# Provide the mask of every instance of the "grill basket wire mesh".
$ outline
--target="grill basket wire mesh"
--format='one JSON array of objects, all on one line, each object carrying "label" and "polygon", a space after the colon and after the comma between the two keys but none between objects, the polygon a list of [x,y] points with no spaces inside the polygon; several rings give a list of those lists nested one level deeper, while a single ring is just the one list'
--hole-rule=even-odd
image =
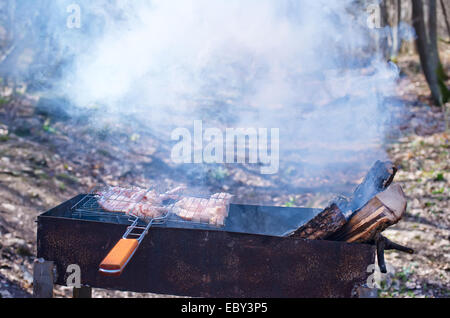
[{"label": "grill basket wire mesh", "polygon": [[[187,211],[194,211],[200,208],[199,203],[205,208],[211,204],[216,205],[223,204],[224,199],[212,198],[211,195],[203,191],[198,191],[186,193],[186,191],[181,191],[176,194],[172,194],[167,204],[162,205],[167,211],[167,213],[157,218],[141,217],[133,213],[134,208],[137,204],[141,203],[143,196],[124,200],[119,192],[109,191],[114,188],[119,189],[118,187],[112,187],[106,186],[104,187],[96,187],[92,190],[71,208],[72,212],[72,217],[81,219],[98,220],[107,222],[124,223],[132,223],[138,221],[139,226],[144,226],[150,222],[154,224],[161,224],[168,220],[172,222],[183,223],[187,225],[198,225],[214,227],[221,227],[215,224],[211,224],[201,219],[197,219],[187,220],[180,217],[175,213],[175,210],[181,208],[176,205],[182,198],[189,198],[188,204],[183,205],[183,209]],[[114,212],[106,210],[98,203],[100,199],[107,201],[122,203],[128,204],[133,207],[129,213],[121,212]],[[158,194],[164,194],[171,189],[167,187],[159,186],[154,186],[146,189],[146,193],[154,191]],[[126,191],[142,190],[142,188],[132,187],[131,188],[119,188]],[[227,215],[229,211],[229,204],[226,204]]]}]

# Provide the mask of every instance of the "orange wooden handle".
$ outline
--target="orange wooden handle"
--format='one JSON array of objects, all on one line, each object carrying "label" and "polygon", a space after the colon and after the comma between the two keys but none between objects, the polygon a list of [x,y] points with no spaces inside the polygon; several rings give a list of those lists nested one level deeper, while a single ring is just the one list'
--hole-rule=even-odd
[{"label": "orange wooden handle", "polygon": [[135,239],[121,239],[114,247],[100,264],[100,273],[107,276],[120,276],[137,249],[140,243]]}]

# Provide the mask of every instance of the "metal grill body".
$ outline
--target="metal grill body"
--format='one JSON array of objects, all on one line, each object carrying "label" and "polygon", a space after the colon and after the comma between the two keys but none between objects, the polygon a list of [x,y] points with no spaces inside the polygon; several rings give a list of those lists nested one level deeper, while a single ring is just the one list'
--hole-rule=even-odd
[{"label": "metal grill body", "polygon": [[[79,196],[45,213],[38,218],[38,257],[54,262],[58,273],[56,283],[65,286],[68,275],[66,271],[70,264],[80,265],[82,284],[90,287],[129,291],[196,297],[349,297],[354,296],[355,289],[365,284],[369,275],[366,268],[374,262],[374,246],[324,241],[310,241],[288,237],[283,237],[283,233],[291,231],[290,226],[299,227],[319,211],[308,209],[231,205],[229,219],[224,229],[212,228],[206,225],[167,221],[163,224],[154,224],[121,277],[102,277],[98,272],[98,264],[130,225],[128,219],[108,220],[95,217],[75,216],[71,208],[85,196]],[[278,233],[266,225],[277,223]],[[256,217],[259,224],[245,224]]]}]

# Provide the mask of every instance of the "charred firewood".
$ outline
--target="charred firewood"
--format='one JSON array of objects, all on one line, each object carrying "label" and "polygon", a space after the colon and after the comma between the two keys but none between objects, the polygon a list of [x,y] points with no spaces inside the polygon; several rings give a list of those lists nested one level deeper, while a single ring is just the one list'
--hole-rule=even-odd
[{"label": "charred firewood", "polygon": [[386,273],[386,266],[384,258],[384,251],[393,249],[412,254],[413,250],[395,243],[380,235],[385,229],[399,222],[405,213],[407,204],[405,195],[400,185],[396,184],[391,185],[398,169],[390,162],[377,161],[363,181],[356,189],[350,199],[339,195],[334,201],[332,205],[319,214],[309,222],[294,232],[291,236],[307,239],[316,240],[323,239],[353,243],[363,243],[376,245],[379,266],[382,273]]},{"label": "charred firewood", "polygon": [[[368,173],[364,180],[356,189],[350,199],[342,196],[340,196],[333,200],[332,204],[312,220],[300,228],[291,235],[308,239],[338,239],[334,234],[346,226],[348,220],[364,206],[368,202],[378,194],[386,190],[391,184],[398,169],[390,162],[385,162],[377,161]],[[374,228],[374,234],[378,231]]]},{"label": "charred firewood", "polygon": [[384,191],[391,185],[398,170],[392,162],[385,162],[377,161],[368,173],[363,181],[355,190],[351,198],[347,199],[342,197],[338,197],[335,202],[349,219],[353,212],[360,209],[375,196],[379,193]]},{"label": "charred firewood", "polygon": [[354,213],[350,220],[346,224],[330,237],[332,240],[345,241],[352,243],[365,243],[374,241],[378,234],[385,230],[386,228],[395,224],[402,218],[406,208],[406,198],[399,184],[394,184],[384,191],[378,194],[374,197],[365,205]]},{"label": "charred firewood", "polygon": [[377,161],[371,168],[361,184],[357,186],[350,198],[341,195],[335,198],[332,202],[339,206],[339,207],[347,218],[350,219],[353,213],[361,208],[377,194],[387,189],[392,183],[397,172],[397,169],[392,162],[385,162]]},{"label": "charred firewood", "polygon": [[[378,194],[360,209],[355,212],[350,220],[340,229],[329,237],[329,239],[354,243],[364,243],[376,245],[377,249],[377,257],[380,270],[383,274],[387,272],[384,255],[385,250],[396,250],[412,254],[415,252],[411,249],[393,242],[381,235],[385,229],[399,222],[406,210],[407,203],[406,198],[399,184],[394,184],[384,191]],[[393,181],[388,181],[389,184]]]},{"label": "charred firewood", "polygon": [[327,208],[306,224],[295,231],[292,235],[293,236],[306,239],[316,240],[325,239],[342,227],[348,221],[345,217],[342,212],[336,204],[332,204],[331,206]]}]

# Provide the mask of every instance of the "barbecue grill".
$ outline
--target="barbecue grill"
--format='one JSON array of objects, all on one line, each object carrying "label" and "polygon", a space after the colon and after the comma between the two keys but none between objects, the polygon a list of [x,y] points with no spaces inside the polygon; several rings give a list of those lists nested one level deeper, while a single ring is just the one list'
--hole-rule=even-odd
[{"label": "barbecue grill", "polygon": [[[206,224],[186,222],[171,216],[150,224],[133,217],[99,211],[92,194],[81,194],[39,216],[37,236],[38,258],[53,262],[56,274],[53,283],[66,286],[68,277],[67,268],[74,263],[80,267],[82,286],[105,289],[198,297],[347,297],[358,296],[358,292],[366,283],[369,274],[366,269],[374,263],[375,247],[364,244],[350,244],[342,242],[303,240],[289,235],[321,212],[315,209],[261,206],[230,204],[228,217],[224,227],[217,227]],[[143,240],[120,277],[106,277],[99,272],[99,265],[108,253],[133,225],[149,231],[147,237]]]},{"label": "barbecue grill", "polygon": [[[144,194],[138,197],[125,198],[116,192],[110,191],[110,188],[102,189],[95,188],[91,193],[85,196],[71,208],[73,216],[83,219],[95,219],[107,221],[115,221],[120,223],[127,222],[129,223],[125,233],[116,245],[105,258],[100,265],[99,272],[107,276],[117,276],[121,274],[133,256],[152,226],[156,224],[163,224],[169,216],[172,216],[172,210],[175,203],[179,198],[179,195],[174,199],[164,203],[166,212],[160,215],[152,217],[140,217],[135,213],[134,208],[141,201]],[[99,203],[100,199],[120,205],[131,207],[127,213],[106,211]],[[151,191],[155,191],[155,193],[161,193],[156,189],[148,189],[144,192],[147,194]],[[100,196],[102,192],[107,194]]]}]

